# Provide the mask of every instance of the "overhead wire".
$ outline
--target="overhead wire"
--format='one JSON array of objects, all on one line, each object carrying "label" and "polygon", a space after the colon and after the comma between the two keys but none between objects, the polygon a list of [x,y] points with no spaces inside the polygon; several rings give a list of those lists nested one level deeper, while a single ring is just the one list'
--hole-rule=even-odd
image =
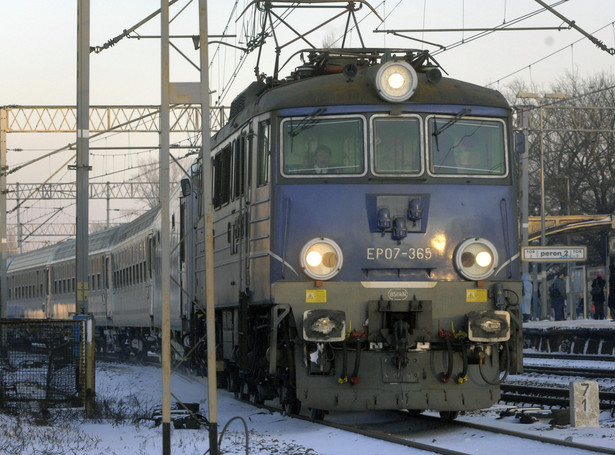
[{"label": "overhead wire", "polygon": [[[485,31],[482,31],[473,35],[448,45],[444,45],[442,49],[437,50],[431,53],[433,56],[471,42],[489,35],[503,29],[510,27],[510,26],[526,20],[537,15],[547,11],[544,7],[531,12],[514,19],[510,22],[499,25]],[[550,6],[557,6],[570,0],[561,0]]]},{"label": "overhead wire", "polygon": [[[531,71],[531,67],[546,60],[551,57],[574,45],[588,39],[584,36],[577,40],[561,48],[550,53],[545,56],[540,58],[529,64],[502,77],[498,78],[497,80],[485,85],[488,87],[498,83],[505,79],[506,79],[527,69]],[[597,33],[603,30],[609,26],[615,25],[615,21],[614,21],[596,30],[591,33]]]},{"label": "overhead wire", "polygon": [[[506,11],[507,5],[505,0],[504,7],[504,16],[502,25],[494,27],[489,30],[484,31],[468,37],[462,37],[462,39],[451,44],[442,46],[437,50],[429,53],[434,56],[440,53],[445,52],[483,37],[495,32],[506,28],[542,13],[549,11],[545,8],[541,8],[516,18],[509,22],[506,22]],[[530,80],[532,80],[532,66],[542,62],[543,61],[570,47],[572,53],[571,57],[574,65],[573,45],[590,38],[583,37],[566,46],[543,57],[521,68],[486,85],[488,87],[497,84],[503,80],[527,69],[530,71]],[[592,32],[592,35],[597,33],[609,26],[613,27],[614,42],[615,40],[615,22],[611,22],[606,25]],[[567,2],[571,0],[561,0],[548,6],[552,8]],[[423,13],[423,30],[425,30],[425,25],[426,5],[424,0]],[[393,13],[399,4],[398,2],[389,13],[389,15]],[[465,20],[465,15],[462,13],[462,20]]]}]

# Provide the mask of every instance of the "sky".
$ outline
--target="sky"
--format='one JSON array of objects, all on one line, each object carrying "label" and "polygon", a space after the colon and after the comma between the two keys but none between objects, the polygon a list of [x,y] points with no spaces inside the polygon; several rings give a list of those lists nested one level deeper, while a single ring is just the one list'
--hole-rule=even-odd
[{"label": "sky", "polygon": [[[425,33],[411,32],[403,34],[450,48],[444,52],[436,46],[373,31],[409,29],[486,28],[512,23],[511,28],[556,27],[567,24],[550,12],[543,12],[516,24],[516,20],[543,8],[534,0],[373,0],[369,3],[384,20],[381,24],[365,5],[357,14],[363,39],[368,47],[384,46],[428,48],[451,76],[480,84],[505,83],[515,76],[539,84],[546,84],[566,72],[592,73],[602,71],[613,72],[615,57],[599,49],[575,30],[502,31],[471,41],[476,32]],[[0,53],[4,69],[0,74],[0,105],[75,104],[77,0],[6,0],[2,2]],[[123,39],[112,48],[91,56],[91,104],[155,104],[159,99],[159,46],[157,38]],[[159,8],[160,2],[152,0],[107,0],[91,2],[90,24],[91,46],[99,46],[137,23]],[[558,12],[600,40],[609,48],[615,48],[615,6],[611,0],[550,0]],[[245,33],[249,31],[243,20],[251,18],[251,9],[239,18],[248,0],[234,1],[208,1],[209,35],[236,35],[224,41],[245,47]],[[171,22],[171,35],[198,35],[197,1],[181,0],[170,8],[173,18],[184,4],[189,6]],[[221,79],[226,81],[240,52],[230,47],[218,51],[218,46],[210,44],[210,53],[224,57],[212,63],[212,84],[217,85]],[[289,14],[286,20],[298,30],[305,31],[338,11],[331,10],[302,10]],[[171,78],[176,81],[198,80],[198,71],[172,51]],[[346,19],[339,18],[308,36],[317,47],[331,37],[340,38]],[[136,31],[143,37],[160,35],[159,20],[153,19]],[[189,39],[178,39],[173,42],[198,64],[198,56]],[[248,81],[252,78],[254,63],[243,65],[243,72]],[[280,41],[289,36],[288,29],[281,25],[278,29]],[[358,34],[353,32],[351,46],[359,46]],[[271,65],[261,65],[261,70],[271,75]],[[303,43],[295,43],[294,49],[307,46]],[[462,39],[469,43],[455,47]]]},{"label": "sky", "polygon": [[[534,0],[376,0],[369,3],[382,20],[364,2],[356,13],[360,34],[353,29],[346,46],[360,47],[360,37],[367,47],[427,48],[450,77],[500,89],[519,79],[538,93],[549,93],[549,85],[568,72],[586,77],[600,73],[614,74],[615,56],[600,49],[576,30],[568,28],[561,19],[546,11]],[[77,0],[3,0],[0,9],[0,106],[11,105],[40,106],[76,104]],[[90,55],[90,105],[157,105],[160,101],[160,23],[157,16],[111,48]],[[254,77],[255,66],[260,73],[273,74],[274,37],[267,38],[261,61],[257,63],[257,51],[245,54],[236,47],[245,47],[254,30],[253,7],[246,10],[249,0],[208,1],[209,35],[226,36],[212,39],[232,45],[209,44],[211,103],[226,106]],[[90,2],[90,46],[100,46],[146,18],[161,6],[157,0],[100,0]],[[198,0],[180,0],[170,9],[172,42],[188,59],[171,49],[171,82],[194,82],[199,80],[199,57],[189,36],[198,34]],[[615,48],[615,5],[613,0],[549,0],[558,12],[595,37],[611,50]],[[101,181],[124,181],[134,178],[135,169],[147,156],[157,158],[157,151],[92,152],[89,163],[94,167],[89,179]],[[9,168],[75,141],[72,135],[10,133],[7,140]],[[301,9],[290,12],[280,9],[274,10],[294,29],[304,33],[329,19],[341,10],[329,9]],[[68,159],[66,152],[9,176],[9,183],[42,181],[57,170],[57,166]],[[331,42],[339,46],[346,21],[345,17],[335,19],[306,36],[317,48]],[[99,146],[157,145],[157,134],[107,135],[90,145]],[[278,25],[276,39],[285,47],[280,61],[285,62],[293,52],[309,46],[300,40],[287,44],[295,36],[289,27]],[[44,203],[38,202],[22,214],[22,223],[45,215]],[[467,29],[463,32],[400,32],[404,37],[382,32],[388,30],[431,30],[444,28]],[[490,32],[479,39],[471,29],[502,27],[525,30]],[[52,181],[74,181],[74,173],[63,170]],[[294,59],[284,66],[280,76],[285,76],[301,63]],[[101,221],[106,218],[104,209],[92,211],[91,221]]]}]

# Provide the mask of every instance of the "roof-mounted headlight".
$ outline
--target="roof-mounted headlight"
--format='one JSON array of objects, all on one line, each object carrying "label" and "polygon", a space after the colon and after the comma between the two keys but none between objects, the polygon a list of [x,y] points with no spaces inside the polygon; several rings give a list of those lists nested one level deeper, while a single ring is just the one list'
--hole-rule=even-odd
[{"label": "roof-mounted headlight", "polygon": [[340,271],[343,261],[343,256],[340,247],[332,240],[325,238],[316,238],[305,244],[300,253],[300,263],[305,273],[311,278],[317,280],[326,280],[332,278]]},{"label": "roof-mounted headlight", "polygon": [[401,61],[390,61],[381,65],[376,75],[376,88],[381,98],[387,101],[396,103],[405,101],[413,95],[417,85],[417,75],[415,71],[407,62]]},{"label": "roof-mounted headlight", "polygon": [[490,241],[480,238],[471,238],[466,240],[459,245],[455,254],[455,264],[458,271],[464,278],[475,281],[489,278],[498,265],[498,255],[495,247]]}]

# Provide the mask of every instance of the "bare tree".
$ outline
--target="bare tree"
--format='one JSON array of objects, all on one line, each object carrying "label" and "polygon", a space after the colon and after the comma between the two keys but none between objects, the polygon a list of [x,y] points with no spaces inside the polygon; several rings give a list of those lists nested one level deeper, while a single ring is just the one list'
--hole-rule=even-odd
[{"label": "bare tree", "polygon": [[[562,100],[543,99],[538,101],[531,110],[531,122],[529,160],[530,182],[529,196],[530,214],[539,214],[541,209],[540,190],[541,179],[540,152],[542,144],[544,160],[545,215],[585,214],[613,214],[615,210],[615,77],[611,74],[599,74],[584,80],[572,74],[567,74],[546,90],[525,89],[537,93],[551,93],[560,92],[566,94],[566,98]],[[596,264],[604,264],[606,260],[606,241],[607,231],[594,231],[577,235],[575,241],[588,245],[590,252],[590,261]],[[510,99],[525,88],[521,83],[515,82],[506,90]],[[565,243],[562,237],[551,242]]]},{"label": "bare tree", "polygon": [[[140,160],[138,168],[139,172],[133,177],[133,181],[145,184],[141,188],[142,194],[142,198],[147,201],[149,207],[152,208],[159,206],[159,165],[157,159],[149,158],[150,159]],[[194,158],[193,156],[185,156],[176,160],[171,159],[170,170],[169,169],[171,187],[179,184],[180,180],[185,177]],[[149,184],[154,183],[154,185]]]}]

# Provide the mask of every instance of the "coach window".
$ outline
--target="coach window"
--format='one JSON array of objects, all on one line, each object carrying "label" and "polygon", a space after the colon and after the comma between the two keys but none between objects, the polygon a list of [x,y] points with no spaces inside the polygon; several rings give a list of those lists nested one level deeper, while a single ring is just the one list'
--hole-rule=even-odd
[{"label": "coach window", "polygon": [[243,134],[233,142],[233,162],[234,174],[233,185],[234,189],[233,194],[233,198],[235,199],[243,197],[245,190],[246,158],[246,136]]},{"label": "coach window", "polygon": [[270,126],[269,121],[264,121],[259,123],[258,127],[257,172],[257,186],[261,186],[266,185],[269,181],[270,155]]},{"label": "coach window", "polygon": [[317,177],[321,174],[326,174],[342,176],[353,176],[365,174],[364,141],[364,131],[362,118],[329,117],[309,117],[286,118],[282,123],[283,139],[283,174],[290,177],[297,176],[310,176]]},{"label": "coach window", "polygon": [[220,152],[214,157],[213,166],[213,204],[216,209],[228,204],[230,202],[231,182],[231,145],[229,144]]},{"label": "coach window", "polygon": [[430,169],[430,173],[439,175],[499,177],[506,175],[506,152],[504,136],[504,125],[501,121],[447,117],[436,116],[429,119]]},{"label": "coach window", "polygon": [[373,170],[375,174],[398,175],[419,174],[421,170],[421,150],[420,119],[415,117],[375,117],[373,121]]}]

